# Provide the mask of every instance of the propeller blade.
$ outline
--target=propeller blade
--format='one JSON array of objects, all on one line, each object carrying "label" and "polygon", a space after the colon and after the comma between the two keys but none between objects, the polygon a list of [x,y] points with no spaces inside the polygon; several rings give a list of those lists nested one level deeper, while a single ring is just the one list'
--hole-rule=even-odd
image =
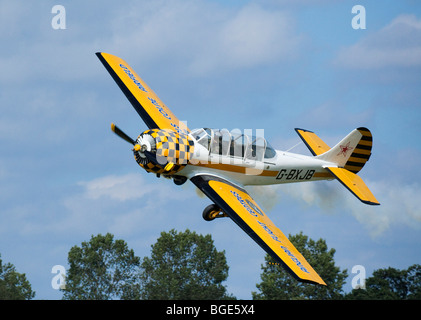
[{"label": "propeller blade", "polygon": [[[167,171],[169,171],[174,167],[174,163],[166,161],[159,161],[159,160],[156,154],[146,150],[141,150],[146,147],[146,145],[142,147],[138,144],[136,140],[134,140],[125,133],[113,123],[111,125],[111,130],[121,138],[130,143],[134,146],[133,151],[135,151],[143,153],[149,161],[163,168]],[[162,158],[161,156],[160,159]]]},{"label": "propeller blade", "polygon": [[134,140],[125,133],[113,123],[111,125],[111,130],[121,138],[130,143],[133,145],[137,144],[136,143],[136,141]]},{"label": "propeller blade", "polygon": [[150,152],[145,150],[144,153],[145,155],[149,160],[150,161],[156,165],[157,165],[163,168],[167,171],[169,171],[174,167],[174,163],[168,161],[164,163],[158,161],[156,154]]},{"label": "propeller blade", "polygon": [[162,167],[164,166],[160,163],[159,162],[157,158],[156,154],[153,153],[149,151],[146,150],[143,152],[145,155],[149,160],[150,161],[156,165],[162,166]]}]

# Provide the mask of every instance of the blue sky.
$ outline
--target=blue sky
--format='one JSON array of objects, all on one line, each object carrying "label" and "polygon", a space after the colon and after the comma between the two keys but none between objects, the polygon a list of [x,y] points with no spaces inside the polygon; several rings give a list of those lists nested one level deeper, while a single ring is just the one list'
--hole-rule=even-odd
[{"label": "blue sky", "polygon": [[[147,128],[93,53],[101,51],[118,55],[128,62],[180,119],[187,120],[190,128],[204,127],[251,129],[265,129],[265,136],[275,148],[286,150],[300,142],[293,128],[300,127],[314,131],[331,146],[356,127],[365,126],[373,132],[373,155],[360,174],[382,204],[376,208],[363,205],[336,181],[316,183],[250,188],[251,193],[285,234],[303,233],[314,239],[324,238],[330,248],[336,248],[335,263],[350,273],[354,265],[364,265],[369,276],[373,270],[390,266],[403,269],[421,261],[420,160],[421,108],[421,5],[416,1],[292,1],[212,1],[198,0],[126,1],[123,5],[113,1],[71,1],[0,1],[0,105],[2,110],[0,120],[0,253],[3,261],[13,263],[18,271],[26,274],[38,299],[60,299],[62,294],[51,287],[52,267],[57,264],[67,266],[67,254],[71,247],[89,239],[92,234],[109,232],[126,241],[139,257],[147,256],[161,231],[190,229],[203,234],[211,233],[218,250],[225,250],[230,270],[227,286],[229,292],[240,298],[249,299],[259,281],[264,252],[227,218],[207,223],[201,217],[202,209],[211,202],[198,195],[192,183],[180,187],[142,171],[134,161],[130,147],[109,130],[112,121],[134,137]],[[354,30],[351,25],[353,5],[362,4],[366,10],[366,30]],[[66,8],[66,30],[53,30],[51,9],[58,3]],[[302,144],[291,151],[310,154]]]}]

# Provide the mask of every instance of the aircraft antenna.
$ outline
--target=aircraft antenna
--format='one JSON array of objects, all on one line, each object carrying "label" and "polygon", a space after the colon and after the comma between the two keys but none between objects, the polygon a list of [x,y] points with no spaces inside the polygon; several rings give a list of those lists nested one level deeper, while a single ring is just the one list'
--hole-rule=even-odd
[{"label": "aircraft antenna", "polygon": [[295,145],[286,151],[287,152],[291,152],[289,151],[293,149],[304,142],[301,141]]}]

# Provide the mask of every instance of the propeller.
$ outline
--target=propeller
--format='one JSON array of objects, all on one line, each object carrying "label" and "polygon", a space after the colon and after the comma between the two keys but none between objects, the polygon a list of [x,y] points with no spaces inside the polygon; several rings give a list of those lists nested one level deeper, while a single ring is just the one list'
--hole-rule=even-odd
[{"label": "propeller", "polygon": [[132,144],[132,145],[136,145],[136,141],[134,140],[125,133],[113,123],[111,125],[111,130],[121,138],[126,141]]},{"label": "propeller", "polygon": [[165,170],[170,170],[173,166],[173,164],[168,162],[164,165],[158,161],[156,154],[152,153],[153,152],[148,151],[146,145],[139,145],[136,140],[135,140],[130,137],[118,127],[113,123],[111,125],[111,130],[121,138],[126,141],[130,143],[134,146],[133,151],[139,151],[145,155],[148,160],[156,165],[157,165],[167,169]]}]

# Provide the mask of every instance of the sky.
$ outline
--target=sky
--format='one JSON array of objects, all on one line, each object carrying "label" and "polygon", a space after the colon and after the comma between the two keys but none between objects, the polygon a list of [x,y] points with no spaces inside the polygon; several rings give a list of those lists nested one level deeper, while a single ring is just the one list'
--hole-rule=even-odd
[{"label": "sky", "polygon": [[[307,0],[218,1],[212,0],[104,1],[0,1],[0,253],[2,261],[12,263],[20,273],[25,273],[38,299],[61,299],[62,293],[52,287],[52,266],[61,265],[68,269],[67,255],[71,247],[89,239],[93,235],[111,233],[118,239],[123,239],[139,258],[149,256],[151,248],[162,231],[190,229],[200,234],[211,234],[218,251],[225,251],[229,268],[227,291],[240,299],[250,299],[259,281],[265,252],[228,218],[207,222],[202,219],[202,210],[210,203],[190,181],[181,186],[147,173],[136,164],[130,146],[110,131],[112,121],[134,138],[147,128],[95,55],[97,51],[112,53],[124,59],[181,120],[185,120],[190,128],[264,129],[265,138],[277,149],[311,155],[293,129],[298,127],[314,131],[331,147],[356,127],[368,127],[373,135],[373,154],[360,175],[380,202],[381,206],[365,206],[336,181],[247,188],[275,224],[287,235],[302,232],[315,240],[324,239],[329,247],[335,249],[335,264],[350,274],[344,290],[350,291],[353,266],[363,266],[368,278],[375,269],[392,267],[402,269],[421,262],[421,172],[419,168],[421,157],[421,4],[414,0],[357,1]],[[63,5],[66,19],[58,22],[63,29],[54,28],[52,23],[59,12],[52,10],[55,5]],[[356,4],[364,7],[366,16],[357,21],[352,9]],[[353,27],[353,21],[366,29]]]}]

